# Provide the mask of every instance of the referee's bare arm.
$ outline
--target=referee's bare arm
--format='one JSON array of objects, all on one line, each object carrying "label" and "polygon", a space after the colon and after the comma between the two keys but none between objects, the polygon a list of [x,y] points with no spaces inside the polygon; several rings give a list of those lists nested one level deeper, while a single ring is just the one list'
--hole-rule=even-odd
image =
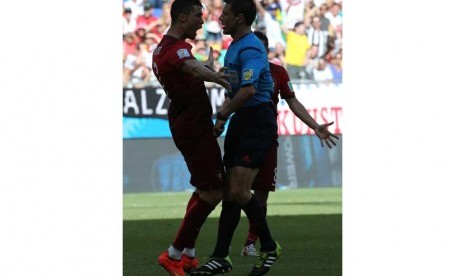
[{"label": "referee's bare arm", "polygon": [[247,84],[249,85],[242,86],[235,95],[228,103],[223,105],[220,109],[219,111],[220,113],[223,117],[227,117],[234,112],[238,110],[244,105],[246,101],[253,97],[255,93],[256,93],[255,88],[252,84]]}]

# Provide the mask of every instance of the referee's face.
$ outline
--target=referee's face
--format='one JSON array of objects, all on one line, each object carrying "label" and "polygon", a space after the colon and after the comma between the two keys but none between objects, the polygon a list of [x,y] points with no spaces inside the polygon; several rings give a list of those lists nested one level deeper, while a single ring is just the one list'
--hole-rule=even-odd
[{"label": "referee's face", "polygon": [[238,18],[234,16],[234,15],[231,9],[231,4],[226,3],[223,8],[223,11],[219,19],[222,25],[224,34],[228,34],[230,35],[235,33],[236,26],[238,22]]}]

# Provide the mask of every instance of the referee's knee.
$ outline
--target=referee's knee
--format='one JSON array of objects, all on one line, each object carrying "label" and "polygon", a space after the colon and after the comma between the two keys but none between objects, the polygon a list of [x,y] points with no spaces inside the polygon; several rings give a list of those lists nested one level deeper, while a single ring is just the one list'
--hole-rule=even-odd
[{"label": "referee's knee", "polygon": [[245,189],[235,189],[230,192],[229,197],[239,204],[241,206],[245,204],[250,200],[252,195],[250,191]]}]

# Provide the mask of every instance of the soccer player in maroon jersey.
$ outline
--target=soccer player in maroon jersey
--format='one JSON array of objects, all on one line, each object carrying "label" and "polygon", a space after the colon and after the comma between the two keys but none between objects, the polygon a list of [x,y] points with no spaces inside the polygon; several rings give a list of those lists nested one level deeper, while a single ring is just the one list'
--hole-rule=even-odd
[{"label": "soccer player in maroon jersey", "polygon": [[194,39],[197,31],[203,24],[201,0],[175,0],[172,4],[170,12],[172,23],[170,28],[153,53],[153,59],[152,70],[171,101],[168,111],[169,125],[175,145],[180,151],[184,158],[191,176],[190,182],[196,189],[189,201],[186,209],[186,213],[174,241],[165,252],[158,257],[158,263],[172,275],[184,276],[185,272],[198,266],[198,261],[195,257],[195,241],[205,220],[222,198],[222,190],[225,183],[225,172],[222,162],[221,151],[213,132],[212,109],[204,81],[214,82],[226,88],[232,89],[226,79],[227,75],[211,70],[213,63],[212,49],[207,62],[201,62],[195,59],[191,51],[192,46],[184,40],[187,38]]},{"label": "soccer player in maroon jersey", "polygon": [[[332,138],[339,139],[337,136],[328,131],[327,127],[333,124],[334,122],[319,125],[312,117],[296,97],[294,92],[288,75],[284,67],[269,62],[271,74],[274,82],[274,92],[272,96],[272,100],[276,107],[279,102],[279,96],[283,99],[285,99],[293,113],[304,123],[315,131],[316,135],[320,138],[321,146],[324,147],[323,140],[329,148],[332,148],[331,144],[336,145]],[[262,166],[252,186],[255,195],[263,209],[265,216],[267,211],[267,201],[270,190],[274,192],[275,188],[277,165],[277,150],[278,144],[277,141],[269,151],[265,162]],[[241,255],[246,256],[259,254],[255,248],[255,243],[258,238],[258,233],[256,228],[251,224],[249,224],[249,232],[242,251]],[[266,35],[259,31],[253,32],[262,42],[268,51],[268,39]],[[276,134],[276,139],[279,137]]]}]

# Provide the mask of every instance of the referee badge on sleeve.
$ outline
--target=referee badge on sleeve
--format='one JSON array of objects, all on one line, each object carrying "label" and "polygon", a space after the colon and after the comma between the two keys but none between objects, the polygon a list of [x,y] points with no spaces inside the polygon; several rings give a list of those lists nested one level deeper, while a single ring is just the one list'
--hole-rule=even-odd
[{"label": "referee badge on sleeve", "polygon": [[245,81],[249,80],[253,78],[253,70],[251,69],[247,69],[243,71],[243,75],[242,80],[246,80]]}]

